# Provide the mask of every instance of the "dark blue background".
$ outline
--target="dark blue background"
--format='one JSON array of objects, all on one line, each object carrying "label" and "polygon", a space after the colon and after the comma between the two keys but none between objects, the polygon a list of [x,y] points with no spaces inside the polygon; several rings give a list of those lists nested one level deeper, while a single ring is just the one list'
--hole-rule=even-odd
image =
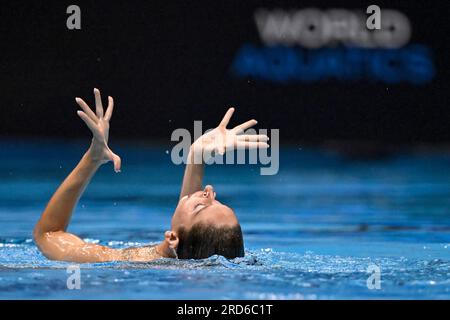
[{"label": "dark blue background", "polygon": [[[323,9],[335,8],[364,9],[374,1],[160,1],[10,1],[1,3],[0,18],[0,73],[1,77],[0,136],[51,137],[85,137],[89,134],[76,115],[75,95],[92,102],[92,87],[99,87],[105,95],[113,95],[116,100],[112,136],[116,138],[147,139],[169,141],[171,132],[178,127],[192,128],[194,119],[204,119],[206,128],[215,125],[229,105],[238,107],[233,123],[255,117],[263,128],[281,128],[281,141],[320,143],[331,140],[348,141],[371,141],[394,144],[450,141],[449,81],[448,2],[377,1],[378,6],[400,10],[410,18],[413,30],[411,43],[425,45],[431,48],[437,73],[432,83],[418,86],[410,84],[389,85],[367,81],[351,82],[330,81],[307,84],[298,83],[282,85],[260,80],[234,78],[231,72],[232,61],[244,43],[262,45],[253,18],[254,11],[258,7],[292,9],[312,7]],[[71,4],[80,5],[82,13],[82,31],[69,31],[66,27],[66,7]]]}]

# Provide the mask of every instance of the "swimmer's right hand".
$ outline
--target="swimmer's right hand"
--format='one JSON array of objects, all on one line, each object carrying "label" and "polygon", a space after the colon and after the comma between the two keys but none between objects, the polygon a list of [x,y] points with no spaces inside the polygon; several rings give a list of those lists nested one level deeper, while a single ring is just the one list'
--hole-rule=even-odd
[{"label": "swimmer's right hand", "polygon": [[75,99],[77,103],[83,110],[76,111],[79,116],[86,124],[91,131],[93,135],[92,143],[88,151],[88,153],[92,160],[103,164],[113,160],[114,165],[114,169],[116,172],[120,172],[121,166],[121,158],[113,152],[108,146],[109,132],[110,125],[109,124],[113,111],[114,102],[112,97],[108,96],[108,106],[104,114],[103,109],[100,92],[98,89],[94,89],[95,102],[96,106],[96,113],[94,113],[88,105],[80,97]]}]

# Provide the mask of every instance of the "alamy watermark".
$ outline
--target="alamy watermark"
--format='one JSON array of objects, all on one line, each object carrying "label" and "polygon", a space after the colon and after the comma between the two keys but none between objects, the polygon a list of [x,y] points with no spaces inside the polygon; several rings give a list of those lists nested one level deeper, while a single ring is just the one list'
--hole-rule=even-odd
[{"label": "alamy watermark", "polygon": [[71,15],[67,17],[66,23],[66,27],[70,30],[80,30],[81,28],[81,10],[79,6],[77,5],[71,5],[67,7],[66,12],[66,13]]},{"label": "alamy watermark", "polygon": [[381,268],[374,264],[370,264],[365,272],[370,273],[370,275],[367,280],[366,283],[368,289],[371,290],[377,289],[377,290],[381,289]]},{"label": "alamy watermark", "polygon": [[67,289],[72,290],[80,290],[81,288],[81,273],[80,266],[78,265],[69,265],[66,269],[67,274],[69,274],[69,275],[66,282]]},{"label": "alamy watermark", "polygon": [[[240,133],[243,136],[252,136],[256,137],[264,135],[269,137],[270,145],[270,152],[268,147],[262,147],[246,148],[243,141],[239,140],[239,135],[228,135],[219,136],[219,139],[224,139],[228,141],[210,141],[206,142],[215,145],[226,145],[227,147],[224,154],[218,152],[213,148],[202,148],[202,142],[198,140],[203,134],[202,121],[194,121],[194,137],[192,137],[190,131],[184,128],[179,128],[173,131],[170,140],[179,142],[171,149],[171,160],[175,165],[184,164],[199,164],[203,163],[208,164],[261,164],[265,166],[260,168],[260,175],[274,175],[278,173],[279,167],[279,129],[270,129],[270,137],[268,129],[261,129],[257,130],[250,128]],[[192,150],[191,146],[196,146],[202,151],[199,153],[194,153],[191,158],[188,156]],[[205,135],[209,132],[216,129],[210,129],[205,131]],[[251,143],[259,143],[255,141],[247,140]]]}]

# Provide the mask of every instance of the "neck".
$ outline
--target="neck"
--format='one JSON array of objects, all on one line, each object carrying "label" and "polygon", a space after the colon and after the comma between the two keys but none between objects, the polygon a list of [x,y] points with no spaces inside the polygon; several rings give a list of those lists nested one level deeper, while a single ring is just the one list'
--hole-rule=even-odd
[{"label": "neck", "polygon": [[157,254],[164,258],[177,258],[176,253],[174,249],[170,248],[169,244],[165,241],[162,241],[162,242],[155,246]]}]

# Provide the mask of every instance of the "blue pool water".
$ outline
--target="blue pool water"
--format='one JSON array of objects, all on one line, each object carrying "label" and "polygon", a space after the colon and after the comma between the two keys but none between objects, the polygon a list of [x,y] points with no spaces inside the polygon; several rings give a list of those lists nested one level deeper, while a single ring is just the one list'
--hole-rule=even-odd
[{"label": "blue pool water", "polygon": [[[450,154],[443,153],[398,155],[384,160],[359,162],[342,159],[334,154],[292,147],[281,150],[279,175],[259,176],[259,166],[219,166],[207,168],[205,182],[214,185],[219,199],[234,208],[242,224],[246,246],[246,256],[232,261],[217,256],[204,260],[193,261],[161,260],[150,263],[109,263],[81,265],[81,290],[68,290],[66,284],[68,263],[49,261],[38,252],[32,240],[31,231],[51,194],[79,159],[86,144],[78,142],[22,142],[2,140],[0,144],[0,299],[304,299],[366,299],[381,298],[408,299],[413,298],[450,299]],[[123,157],[123,173],[114,175],[111,165],[101,168],[76,210],[69,230],[89,241],[119,247],[157,242],[168,227],[172,211],[176,203],[183,171],[182,167],[171,164],[167,146],[121,143],[113,147]],[[381,268],[381,289],[368,289],[366,282],[370,275],[366,270],[372,264]]]}]

